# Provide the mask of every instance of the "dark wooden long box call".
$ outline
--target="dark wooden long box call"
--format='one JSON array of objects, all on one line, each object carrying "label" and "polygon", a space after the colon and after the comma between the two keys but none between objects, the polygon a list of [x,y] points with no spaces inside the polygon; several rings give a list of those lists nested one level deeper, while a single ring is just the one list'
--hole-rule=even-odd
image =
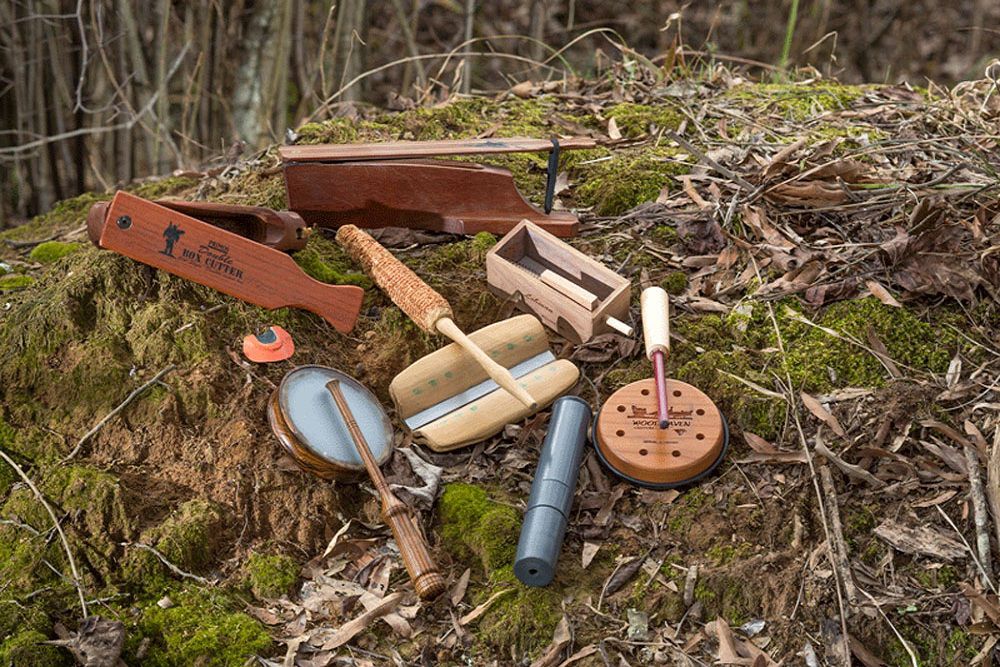
[{"label": "dark wooden long box call", "polygon": [[416,141],[406,141],[378,144],[300,145],[281,147],[289,206],[312,226],[335,227],[350,224],[363,228],[399,227],[467,234],[483,231],[504,234],[525,218],[561,237],[576,235],[579,219],[569,211],[541,210],[525,200],[517,190],[510,172],[502,168],[455,160],[433,159],[448,156],[551,151],[546,208],[550,208],[559,149],[593,148],[595,141],[578,137],[556,142],[529,138]]}]

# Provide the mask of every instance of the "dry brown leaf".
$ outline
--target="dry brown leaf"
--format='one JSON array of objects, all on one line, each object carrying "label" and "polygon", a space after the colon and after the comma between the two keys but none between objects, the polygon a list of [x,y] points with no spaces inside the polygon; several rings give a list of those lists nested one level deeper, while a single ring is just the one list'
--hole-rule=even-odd
[{"label": "dry brown leaf", "polygon": [[808,207],[823,207],[834,206],[845,202],[848,196],[844,186],[836,183],[818,180],[797,181],[799,182],[780,183],[772,187],[765,193],[766,197],[780,204]]},{"label": "dry brown leaf", "polygon": [[963,446],[972,446],[972,443],[965,437],[949,425],[937,420],[930,419],[920,421],[921,426],[932,429],[945,436],[951,439],[955,442]]},{"label": "dry brown leaf", "polygon": [[619,129],[616,121],[614,117],[608,119],[607,130],[608,137],[612,140],[619,140],[623,137]]},{"label": "dry brown leaf", "polygon": [[786,167],[790,166],[788,160],[789,158],[805,145],[808,140],[808,137],[800,137],[790,144],[784,147],[773,156],[763,170],[761,175],[765,178],[781,171]]},{"label": "dry brown leaf", "polygon": [[748,663],[739,654],[736,647],[736,642],[732,632],[727,622],[718,616],[715,622],[715,634],[719,644],[717,660],[720,664],[730,664],[743,665]]},{"label": "dry brown leaf", "polygon": [[560,664],[559,667],[567,667],[572,664],[592,655],[598,652],[598,646],[591,644],[580,649]]},{"label": "dry brown leaf", "polygon": [[877,536],[894,548],[905,553],[929,556],[949,561],[965,557],[966,552],[962,544],[956,540],[927,525],[912,527],[901,524],[892,519],[885,519],[874,531]]},{"label": "dry brown leaf", "polygon": [[879,360],[893,379],[898,379],[904,376],[890,356],[887,348],[877,334],[874,328],[870,325],[866,327],[866,336],[872,352]]},{"label": "dry brown leaf", "polygon": [[569,624],[568,617],[564,614],[558,623],[555,629],[552,642],[538,659],[531,663],[531,667],[551,667],[557,663],[561,654],[569,645],[572,637]]},{"label": "dry brown leaf", "polygon": [[804,464],[808,462],[807,455],[802,451],[777,451],[770,453],[752,452],[747,456],[740,460],[739,463],[756,463],[779,464]]},{"label": "dry brown leaf", "polygon": [[850,650],[855,657],[863,663],[864,667],[886,667],[886,663],[875,655],[864,645],[854,637],[849,634],[848,638]]},{"label": "dry brown leaf", "polygon": [[814,397],[804,392],[800,392],[800,396],[805,407],[817,418],[828,425],[835,433],[841,437],[846,437],[846,433],[835,416],[830,412]]},{"label": "dry brown leaf", "polygon": [[377,619],[396,608],[400,603],[405,595],[401,592],[397,592],[386,597],[376,606],[341,626],[331,635],[324,638],[321,648],[328,650],[337,648],[347,643]]},{"label": "dry brown leaf", "polygon": [[582,550],[582,566],[585,570],[590,564],[600,548],[600,544],[595,542],[585,541]]},{"label": "dry brown leaf", "polygon": [[962,366],[962,361],[960,356],[957,352],[950,362],[945,377],[946,385],[949,389],[953,389],[957,384],[961,376]]},{"label": "dry brown leaf", "polygon": [[604,594],[611,595],[619,590],[633,578],[638,573],[642,566],[645,559],[644,557],[634,557],[619,567],[610,575],[603,588]]},{"label": "dry brown leaf", "polygon": [[502,596],[515,591],[515,588],[507,588],[496,592],[485,601],[459,619],[459,624],[463,626],[476,620],[480,617]]},{"label": "dry brown leaf", "polygon": [[954,490],[950,490],[941,493],[930,499],[911,504],[913,508],[925,508],[940,505],[946,502],[957,495],[958,491]]},{"label": "dry brown leaf", "polygon": [[987,595],[977,590],[970,584],[966,582],[962,582],[960,586],[964,595],[974,604],[982,610],[994,625],[995,627],[1000,628],[1000,605]]},{"label": "dry brown leaf", "polygon": [[873,475],[862,467],[848,463],[826,446],[822,438],[822,427],[817,432],[815,438],[815,451],[828,460],[844,473],[850,477],[869,484],[876,489],[885,487],[886,483]]},{"label": "dry brown leaf", "polygon": [[681,181],[684,192],[695,204],[697,206],[702,209],[708,209],[712,207],[712,204],[703,199],[695,189],[692,183],[690,176],[679,176],[677,179]]},{"label": "dry brown leaf", "polygon": [[461,602],[465,595],[471,576],[471,569],[467,568],[460,577],[452,590],[449,598],[453,606],[457,606]]},{"label": "dry brown leaf", "polygon": [[521,98],[531,98],[535,91],[536,85],[531,80],[517,83],[509,89],[509,93]]},{"label": "dry brown leaf", "polygon": [[260,607],[248,606],[246,608],[246,613],[252,616],[266,625],[277,625],[287,620],[270,610]]},{"label": "dry brown leaf", "polygon": [[[390,626],[397,635],[407,638],[412,635],[412,628],[405,618],[395,612],[389,612],[381,616],[381,620]],[[384,598],[367,591],[358,599],[367,610],[375,609],[381,602]]]},{"label": "dry brown leaf", "polygon": [[768,454],[778,453],[779,451],[773,444],[753,433],[748,431],[744,431],[743,436],[748,445],[757,453]]},{"label": "dry brown leaf", "polygon": [[902,306],[885,287],[875,280],[868,280],[864,283],[869,290],[879,301],[888,306],[897,308],[901,308]]},{"label": "dry brown leaf", "polygon": [[625,484],[618,484],[612,491],[605,502],[594,518],[594,524],[600,526],[605,526],[610,519],[615,505],[628,488]]}]

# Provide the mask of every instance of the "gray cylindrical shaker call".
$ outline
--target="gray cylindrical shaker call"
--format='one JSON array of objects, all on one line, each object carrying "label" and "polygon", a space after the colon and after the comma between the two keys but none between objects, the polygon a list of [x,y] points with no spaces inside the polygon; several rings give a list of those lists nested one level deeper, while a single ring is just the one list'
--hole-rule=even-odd
[{"label": "gray cylindrical shaker call", "polygon": [[589,404],[577,396],[565,396],[554,402],[547,433],[543,443],[522,526],[514,566],[514,573],[523,584],[530,586],[546,586],[553,579],[570,511],[587,438],[587,432],[592,416]]}]

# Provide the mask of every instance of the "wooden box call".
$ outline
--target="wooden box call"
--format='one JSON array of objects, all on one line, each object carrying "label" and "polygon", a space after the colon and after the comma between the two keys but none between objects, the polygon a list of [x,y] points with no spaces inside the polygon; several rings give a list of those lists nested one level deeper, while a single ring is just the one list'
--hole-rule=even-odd
[{"label": "wooden box call", "polygon": [[587,342],[597,335],[615,330],[629,336],[632,330],[624,321],[628,316],[631,286],[629,281],[526,219],[516,226],[493,247],[486,256],[487,280],[491,290],[500,297],[514,299],[519,308],[535,315],[547,326],[575,343]]},{"label": "wooden box call", "polygon": [[[278,211],[263,207],[209,202],[160,199],[153,203],[211,224],[277,250],[291,251],[304,249],[311,231],[297,213],[290,211]],[[92,242],[97,243],[100,236],[100,226],[106,215],[110,202],[99,202],[92,207],[88,220],[88,232]]]},{"label": "wooden box call", "polygon": [[132,259],[209,287],[264,308],[297,307],[316,313],[339,331],[346,332],[352,329],[358,316],[364,294],[360,287],[348,285],[328,285],[312,279],[287,254],[154,202],[120,191],[109,205],[94,206],[88,216],[88,234],[98,247],[115,251]]},{"label": "wooden box call", "polygon": [[[363,228],[401,227],[472,235],[482,231],[504,234],[522,219],[529,219],[559,236],[573,236],[578,230],[578,218],[568,211],[551,211],[559,149],[593,148],[594,140],[580,137],[557,141],[525,138],[424,141],[406,141],[378,144],[295,145],[280,147],[279,153],[283,161],[289,207],[301,215],[309,225],[336,228],[348,223]],[[519,194],[509,170],[469,162],[438,159],[444,156],[472,155],[550,151],[549,176],[544,210],[534,207]]]}]

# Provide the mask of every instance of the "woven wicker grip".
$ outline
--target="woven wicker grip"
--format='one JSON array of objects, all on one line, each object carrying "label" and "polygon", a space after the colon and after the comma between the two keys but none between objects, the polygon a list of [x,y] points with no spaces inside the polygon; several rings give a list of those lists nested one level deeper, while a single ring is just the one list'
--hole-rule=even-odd
[{"label": "woven wicker grip", "polygon": [[338,230],[336,240],[400,309],[404,311],[416,324],[429,333],[438,333],[435,324],[442,318],[453,318],[453,313],[447,301],[367,233],[352,225],[345,225]]}]

